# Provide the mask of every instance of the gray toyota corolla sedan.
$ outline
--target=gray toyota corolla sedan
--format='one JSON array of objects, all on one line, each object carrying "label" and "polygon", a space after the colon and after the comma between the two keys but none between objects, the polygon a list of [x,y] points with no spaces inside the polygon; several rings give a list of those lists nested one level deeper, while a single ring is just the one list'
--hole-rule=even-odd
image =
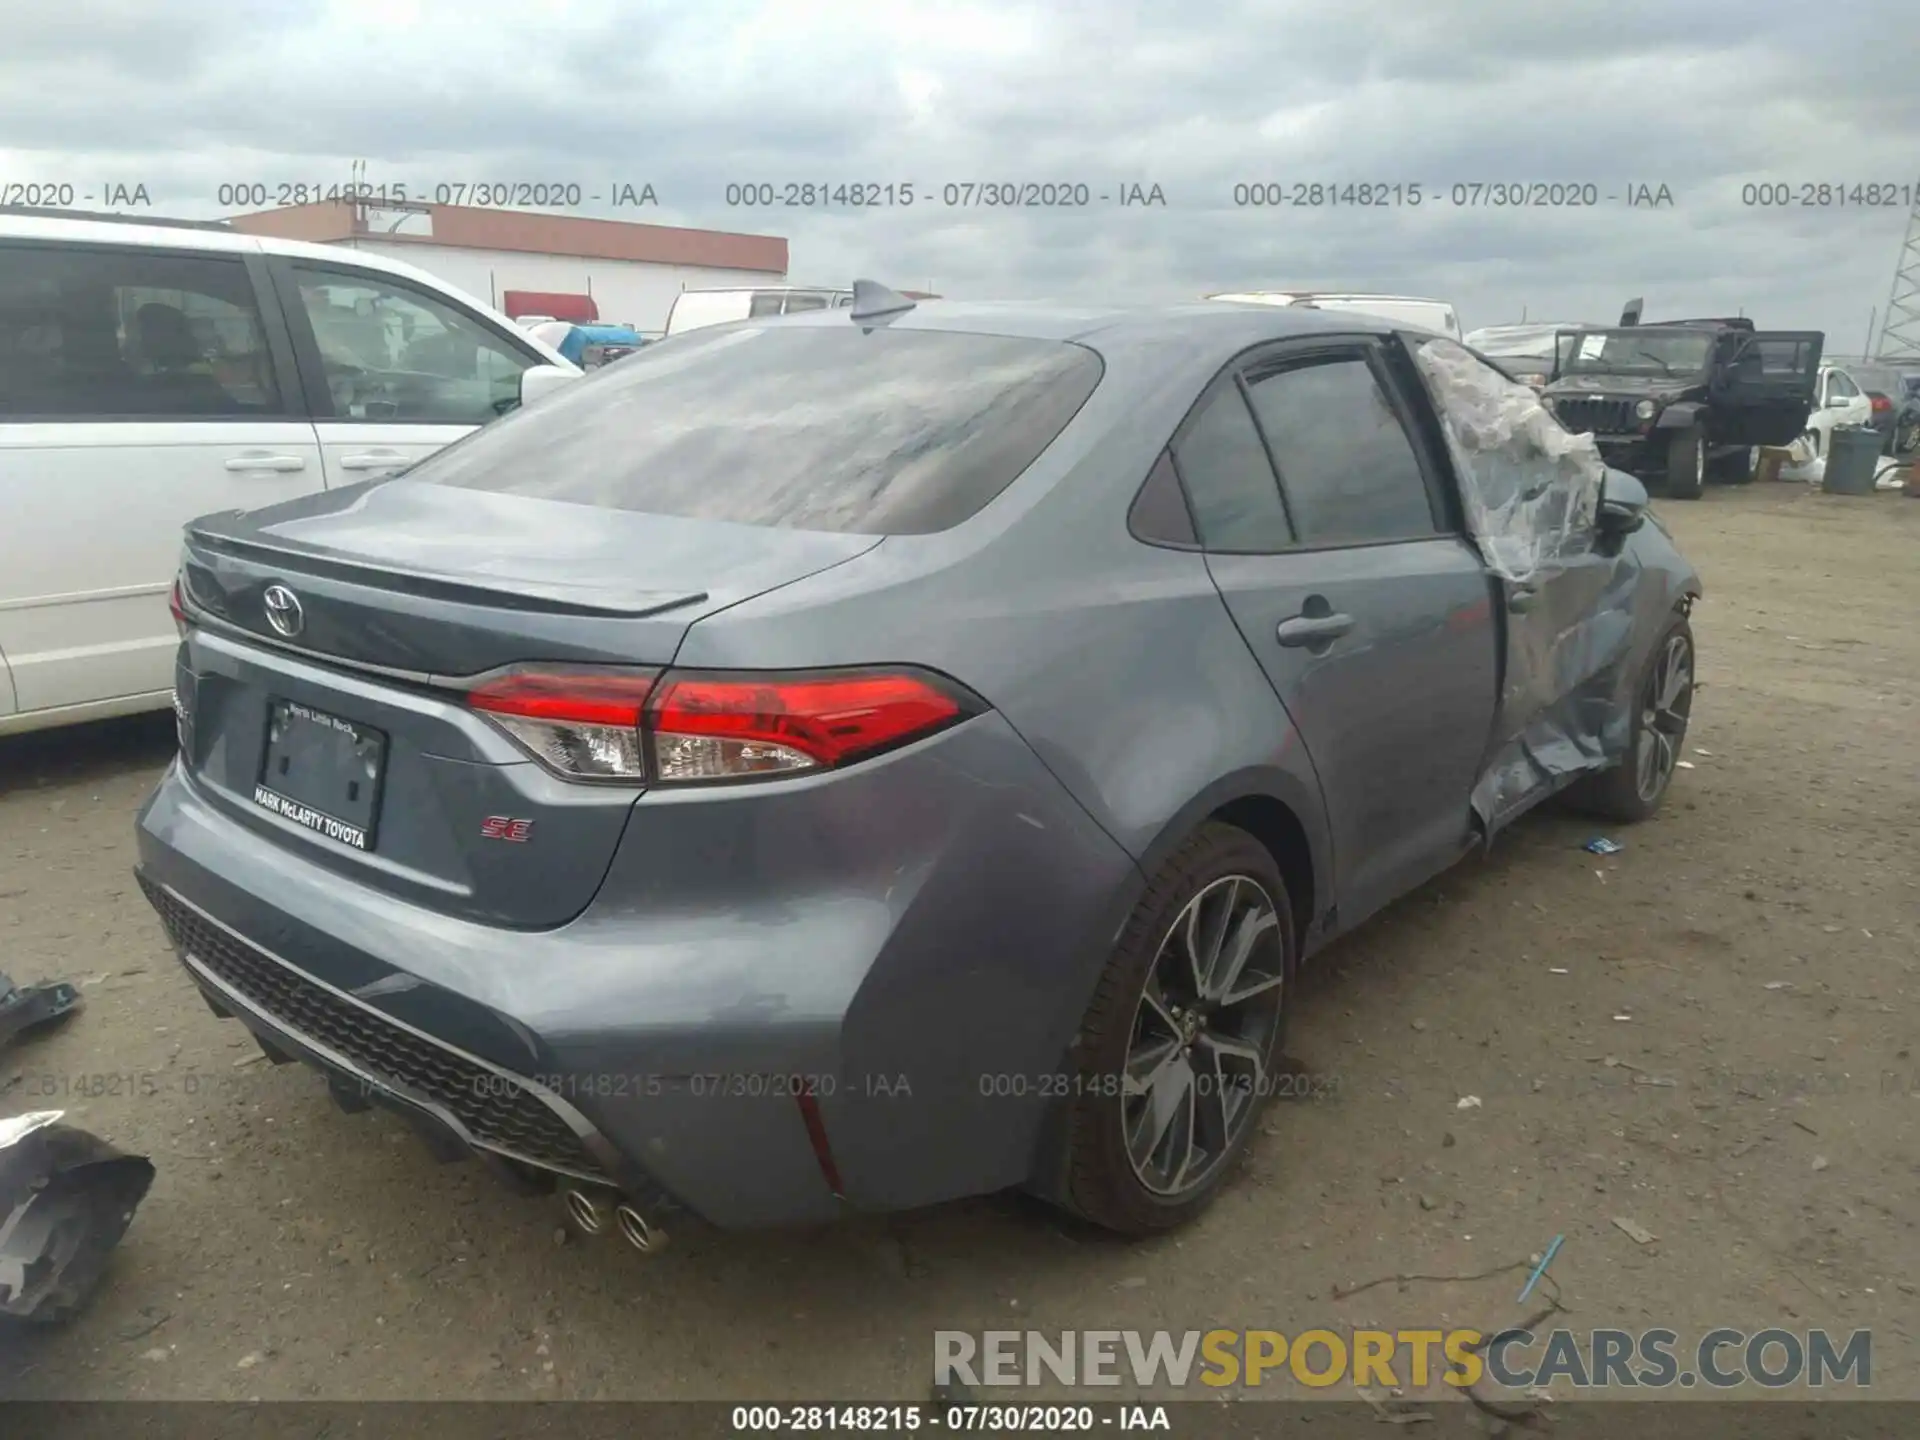
[{"label": "gray toyota corolla sedan", "polygon": [[1672,779],[1692,696],[1695,575],[1648,512],[1646,492],[1544,412],[1534,395],[1450,340],[1359,316],[1214,302],[1143,312],[909,301],[864,282],[852,309],[712,328],[663,342],[545,397],[396,477],[190,525],[177,589],[179,754],[138,818],[139,877],[197,987],[279,1059],[316,1065],[342,1105],[398,1108],[448,1156],[477,1153],[515,1179],[560,1187],[589,1229],[614,1214],[637,1244],[673,1209],[725,1226],[787,1225],[1022,1186],[1115,1231],[1152,1233],[1191,1218],[1222,1184],[1266,1101],[1302,1085],[1280,1050],[1296,965],[1556,793],[1622,822],[1651,813]]}]

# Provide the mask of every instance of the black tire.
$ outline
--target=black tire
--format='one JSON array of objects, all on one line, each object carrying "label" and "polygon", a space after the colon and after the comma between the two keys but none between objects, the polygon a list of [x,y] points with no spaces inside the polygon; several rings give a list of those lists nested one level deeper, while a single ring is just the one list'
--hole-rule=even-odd
[{"label": "black tire", "polygon": [[1704,426],[1697,423],[1684,431],[1676,434],[1669,440],[1666,452],[1667,493],[1671,498],[1690,500],[1700,498],[1704,487],[1707,441]]},{"label": "black tire", "polygon": [[1710,466],[1712,477],[1721,483],[1735,485],[1744,485],[1754,481],[1756,471],[1757,451],[1756,447],[1742,447],[1735,451],[1731,451],[1715,459]]},{"label": "black tire", "polygon": [[[1688,617],[1677,614],[1655,643],[1635,687],[1633,716],[1626,756],[1617,764],[1587,777],[1569,789],[1568,800],[1576,808],[1598,818],[1624,823],[1635,823],[1650,817],[1659,807],[1677,771],[1689,722],[1697,656]],[[1664,667],[1676,642],[1684,646],[1685,681],[1679,693],[1663,708],[1660,691],[1669,673]],[[1649,785],[1643,746],[1651,746],[1656,771]]]},{"label": "black tire", "polygon": [[[1185,1224],[1205,1209],[1232,1171],[1272,1091],[1296,969],[1294,926],[1286,888],[1272,855],[1252,835],[1211,821],[1189,837],[1153,878],[1129,919],[1097,984],[1079,1033],[1079,1085],[1067,1117],[1065,1205],[1096,1225],[1131,1237],[1160,1233]],[[1251,931],[1250,957],[1223,993],[1250,992],[1240,1003],[1201,1000],[1202,1024],[1169,979],[1192,958],[1179,947],[1191,928],[1180,924],[1197,901],[1203,950],[1223,909],[1216,956],[1229,954],[1228,935]],[[1153,1126],[1156,1105],[1175,1116],[1158,1139]],[[1186,1173],[1175,1171],[1185,1123]],[[1157,1076],[1153,1090],[1135,1085],[1136,1075]],[[1241,1055],[1213,1048],[1238,1042]],[[1191,1083],[1179,1087],[1182,1066]],[[1184,1113],[1171,1101],[1183,1094]]]}]

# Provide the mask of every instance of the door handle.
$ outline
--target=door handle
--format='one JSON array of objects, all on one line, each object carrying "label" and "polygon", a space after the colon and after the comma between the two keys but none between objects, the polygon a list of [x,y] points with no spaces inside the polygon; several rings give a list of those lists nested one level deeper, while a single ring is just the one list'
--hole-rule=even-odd
[{"label": "door handle", "polygon": [[408,456],[396,451],[377,451],[342,456],[338,464],[344,470],[366,470],[396,468],[407,463]]},{"label": "door handle", "polygon": [[255,455],[230,458],[224,462],[226,470],[234,472],[276,472],[285,473],[301,471],[305,468],[305,458],[295,455]]},{"label": "door handle", "polygon": [[1277,629],[1278,644],[1289,647],[1309,647],[1326,644],[1350,632],[1354,625],[1353,616],[1337,613],[1324,615],[1300,615],[1281,621]]},{"label": "door handle", "polygon": [[1515,586],[1510,590],[1508,598],[1508,608],[1512,613],[1523,614],[1531,610],[1538,596],[1537,590],[1528,586]]}]

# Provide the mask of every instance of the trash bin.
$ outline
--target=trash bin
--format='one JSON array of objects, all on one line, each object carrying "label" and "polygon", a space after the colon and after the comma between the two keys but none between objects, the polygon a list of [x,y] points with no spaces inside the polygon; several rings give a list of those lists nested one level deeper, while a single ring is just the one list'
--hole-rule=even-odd
[{"label": "trash bin", "polygon": [[1875,490],[1875,475],[1882,439],[1878,431],[1870,427],[1836,427],[1830,435],[1822,486],[1824,492],[1853,495],[1872,494]]}]

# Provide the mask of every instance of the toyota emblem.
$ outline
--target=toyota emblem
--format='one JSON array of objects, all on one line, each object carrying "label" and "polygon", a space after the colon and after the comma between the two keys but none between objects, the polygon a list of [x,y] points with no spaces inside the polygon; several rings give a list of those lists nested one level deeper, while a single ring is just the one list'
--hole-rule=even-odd
[{"label": "toyota emblem", "polygon": [[304,625],[303,607],[298,597],[287,587],[277,583],[268,586],[262,594],[267,619],[273,630],[283,637],[292,638],[300,633]]}]

